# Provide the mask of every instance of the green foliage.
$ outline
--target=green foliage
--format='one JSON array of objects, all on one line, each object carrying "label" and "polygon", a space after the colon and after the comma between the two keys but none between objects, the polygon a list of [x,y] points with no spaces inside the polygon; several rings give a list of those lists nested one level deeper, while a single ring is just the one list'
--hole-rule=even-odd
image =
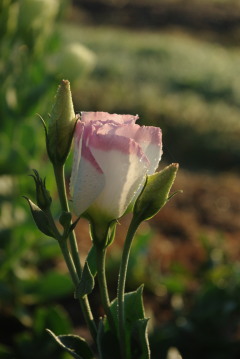
[{"label": "green foliage", "polygon": [[96,255],[97,255],[96,251],[96,247],[94,246],[92,246],[91,249],[90,249],[86,259],[86,263],[88,263],[89,268],[93,277],[95,277],[97,273],[97,264]]},{"label": "green foliage", "polygon": [[[171,309],[173,314],[170,320],[162,323],[162,326],[155,329],[150,338],[151,349],[153,356],[157,358],[160,354],[165,359],[169,347],[177,347],[180,351],[183,358],[190,359],[195,358],[218,359],[235,358],[239,356],[240,347],[236,332],[238,325],[238,320],[240,313],[240,295],[239,264],[231,261],[225,253],[223,248],[224,244],[219,242],[212,244],[208,238],[203,238],[202,243],[206,252],[206,257],[204,262],[193,279],[192,275],[185,276],[185,285],[180,291],[176,284],[175,286],[171,285]],[[192,291],[189,288],[194,278],[198,280],[198,290]],[[162,284],[168,286],[163,276]]]},{"label": "green foliage", "polygon": [[93,291],[95,283],[94,278],[94,277],[91,272],[90,268],[87,261],[86,262],[83,269],[82,276],[78,285],[75,292],[75,296],[76,298],[83,297],[86,295],[90,294]]},{"label": "green foliage", "polygon": [[[127,340],[132,359],[146,359],[150,358],[150,353],[148,341],[148,337],[146,333],[147,329],[147,325],[148,319],[145,318],[142,295],[143,293],[143,285],[136,290],[136,291],[124,294],[124,298],[125,324],[125,328]],[[118,313],[117,300],[114,300],[111,304],[111,311],[113,314],[116,326],[118,322]]]},{"label": "green foliage", "polygon": [[[53,317],[50,307],[51,301],[68,296],[73,290],[70,280],[64,273],[49,270],[59,257],[59,245],[36,230],[28,207],[21,195],[28,193],[31,199],[45,207],[39,188],[36,196],[33,185],[27,176],[32,168],[41,168],[41,176],[47,177],[48,187],[54,200],[56,190],[50,175],[51,169],[46,160],[44,132],[37,112],[45,117],[50,108],[59,78],[68,77],[69,66],[61,67],[65,57],[75,60],[75,81],[79,79],[88,67],[87,58],[81,57],[81,52],[87,52],[83,45],[76,46],[78,53],[69,51],[71,44],[62,51],[63,44],[61,36],[58,31],[58,26],[64,12],[66,1],[50,0],[0,0],[0,7],[0,123],[0,141],[1,145],[0,158],[0,304],[1,310],[0,315],[1,327],[5,322],[11,331],[0,337],[0,356],[14,358],[32,358],[33,353],[35,358],[62,358],[59,348],[51,343],[51,338],[46,334],[35,333],[35,306],[48,303],[49,307],[42,325],[58,332],[57,321],[60,329],[65,319],[56,316],[54,324],[49,322],[47,318]],[[51,236],[43,211],[32,205],[33,213],[44,233]],[[58,217],[57,208],[53,203],[53,215]]]},{"label": "green foliage", "polygon": [[[146,359],[150,358],[150,353],[147,332],[146,334],[148,319],[145,318],[142,295],[143,291],[143,285],[135,291],[125,294],[125,330],[127,341],[127,349],[131,355],[131,359]],[[99,352],[102,353],[101,359],[108,359],[113,358],[120,359],[120,350],[118,342],[117,333],[110,330],[109,324],[107,319],[103,319],[100,323],[98,331],[98,342]],[[116,327],[118,326],[118,310],[117,299],[112,301],[112,302],[110,307]]]},{"label": "green foliage", "polygon": [[66,333],[70,330],[70,322],[64,311],[59,307],[50,307],[52,306],[45,307],[41,306],[37,310],[28,317],[27,317],[25,312],[25,325],[19,322],[14,322],[12,317],[7,319],[3,317],[1,321],[2,328],[6,328],[5,335],[5,341],[9,340],[6,336],[8,335],[9,325],[10,323],[14,328],[14,335],[12,344],[8,343],[1,345],[0,350],[1,358],[8,358],[31,359],[34,352],[34,358],[39,359],[43,357],[49,359],[51,358],[64,359],[59,348],[51,339],[45,329],[47,327],[51,327],[54,331]]},{"label": "green foliage", "polygon": [[71,356],[77,359],[94,359],[93,357],[93,353],[84,339],[78,336],[72,335],[62,335],[56,336],[52,331],[48,330],[49,333],[61,347],[67,351]]}]

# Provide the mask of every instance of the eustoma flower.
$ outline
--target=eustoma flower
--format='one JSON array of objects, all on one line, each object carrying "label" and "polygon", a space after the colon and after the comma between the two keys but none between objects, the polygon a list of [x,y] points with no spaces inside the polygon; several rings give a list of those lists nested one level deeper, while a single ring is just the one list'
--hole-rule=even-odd
[{"label": "eustoma flower", "polygon": [[78,216],[85,213],[91,218],[97,217],[106,222],[109,222],[122,216],[129,206],[136,198],[144,184],[147,175],[154,173],[161,158],[162,150],[162,138],[160,128],[149,126],[140,126],[135,123],[139,116],[110,114],[103,112],[83,112],[80,119],[76,125],[74,137],[74,152],[73,165],[70,186],[70,190],[72,198],[73,209]]}]

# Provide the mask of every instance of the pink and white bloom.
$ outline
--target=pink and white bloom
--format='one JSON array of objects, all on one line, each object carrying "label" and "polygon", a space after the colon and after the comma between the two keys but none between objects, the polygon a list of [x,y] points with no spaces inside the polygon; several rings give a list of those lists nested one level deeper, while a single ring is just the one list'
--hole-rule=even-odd
[{"label": "pink and white bloom", "polygon": [[140,126],[135,123],[139,116],[111,114],[103,112],[82,112],[81,119],[77,122],[74,137],[74,154],[72,172],[70,183],[70,190],[74,212],[78,216],[86,212],[93,218],[96,216],[108,221],[121,217],[129,206],[136,198],[143,186],[145,182],[146,175],[153,174],[158,166],[162,153],[162,138],[161,131],[158,127],[146,126]]}]

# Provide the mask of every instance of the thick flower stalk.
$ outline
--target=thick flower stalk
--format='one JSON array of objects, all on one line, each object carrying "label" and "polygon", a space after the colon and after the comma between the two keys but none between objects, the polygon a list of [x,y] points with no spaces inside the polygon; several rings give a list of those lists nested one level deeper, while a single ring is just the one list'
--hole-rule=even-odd
[{"label": "thick flower stalk", "polygon": [[86,214],[89,218],[99,222],[109,223],[114,220],[120,218],[126,211],[129,206],[136,198],[145,183],[146,175],[153,174],[157,167],[162,155],[162,140],[161,131],[158,127],[140,126],[135,123],[139,116],[110,114],[103,112],[83,112],[81,116],[81,120],[77,121],[74,138],[74,155],[72,173],[70,184],[70,191],[72,198],[73,209],[76,215]]}]

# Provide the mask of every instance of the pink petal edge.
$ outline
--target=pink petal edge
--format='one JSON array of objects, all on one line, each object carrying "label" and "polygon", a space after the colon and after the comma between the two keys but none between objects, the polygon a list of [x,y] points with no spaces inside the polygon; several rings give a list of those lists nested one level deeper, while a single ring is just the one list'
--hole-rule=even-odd
[{"label": "pink petal edge", "polygon": [[93,147],[94,149],[98,149],[102,151],[108,152],[113,150],[121,152],[127,155],[136,155],[139,159],[140,161],[144,161],[147,166],[149,165],[149,162],[147,158],[144,154],[137,142],[130,138],[125,137],[117,135],[109,134],[105,134],[105,135],[94,133],[89,140],[89,147]]},{"label": "pink petal edge", "polygon": [[139,116],[137,115],[132,115],[122,114],[124,115],[118,114],[110,114],[106,112],[82,112],[81,115],[81,120],[86,124],[94,123],[95,122],[108,123],[123,124],[127,124],[134,123],[138,120]]},{"label": "pink petal edge", "polygon": [[[90,162],[93,167],[100,173],[102,173],[102,171],[98,164],[94,158],[88,146],[89,139],[94,131],[95,131],[95,129],[92,125],[86,126],[85,126],[83,122],[79,121],[78,121],[76,125],[76,127],[74,137],[74,151],[78,150],[79,151],[81,152],[81,156],[85,158],[88,162]],[[82,139],[82,143],[80,145],[80,143]]]}]

